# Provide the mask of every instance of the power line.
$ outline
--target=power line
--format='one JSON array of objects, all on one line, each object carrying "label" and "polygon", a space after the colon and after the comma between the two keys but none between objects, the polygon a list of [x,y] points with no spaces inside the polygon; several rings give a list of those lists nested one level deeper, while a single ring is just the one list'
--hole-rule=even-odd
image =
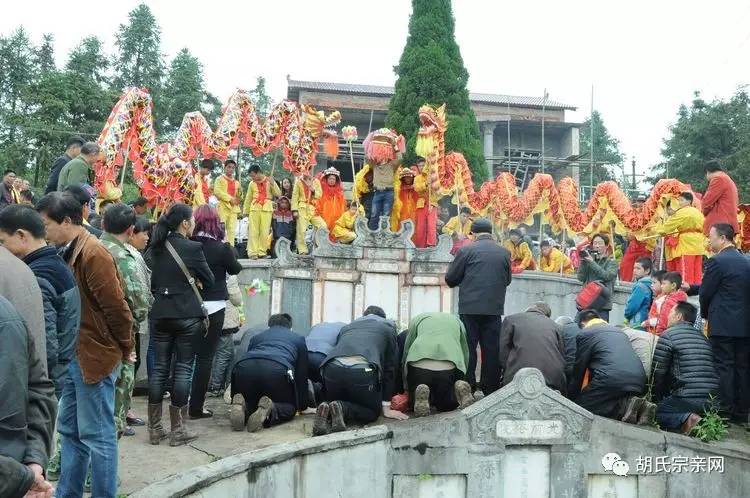
[{"label": "power line", "polygon": [[84,136],[97,137],[100,135],[97,133],[84,132],[73,130],[63,130],[51,128],[36,127],[36,126],[17,124],[12,124],[8,126],[10,127],[27,130],[34,131],[39,131],[54,134],[79,135]]}]

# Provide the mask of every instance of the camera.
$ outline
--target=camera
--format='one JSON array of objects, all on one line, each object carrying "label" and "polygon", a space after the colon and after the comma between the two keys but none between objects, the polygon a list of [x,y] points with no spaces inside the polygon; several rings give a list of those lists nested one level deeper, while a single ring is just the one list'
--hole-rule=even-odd
[{"label": "camera", "polygon": [[590,256],[590,252],[589,252],[588,248],[584,248],[580,250],[579,249],[579,254],[582,258],[586,258]]}]

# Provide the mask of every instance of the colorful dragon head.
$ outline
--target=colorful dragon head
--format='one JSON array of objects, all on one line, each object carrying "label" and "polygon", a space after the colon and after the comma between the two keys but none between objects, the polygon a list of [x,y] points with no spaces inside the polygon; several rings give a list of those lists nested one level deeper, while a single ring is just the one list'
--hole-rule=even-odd
[{"label": "colorful dragon head", "polygon": [[398,156],[404,153],[405,149],[405,138],[394,130],[386,128],[381,128],[368,134],[363,143],[367,162],[375,164],[382,164],[390,162],[398,158]]},{"label": "colorful dragon head", "polygon": [[419,116],[420,128],[418,132],[415,151],[418,156],[428,159],[432,154],[439,153],[440,146],[444,143],[444,135],[447,128],[446,108],[445,104],[437,107],[426,104],[420,107],[418,114]]}]

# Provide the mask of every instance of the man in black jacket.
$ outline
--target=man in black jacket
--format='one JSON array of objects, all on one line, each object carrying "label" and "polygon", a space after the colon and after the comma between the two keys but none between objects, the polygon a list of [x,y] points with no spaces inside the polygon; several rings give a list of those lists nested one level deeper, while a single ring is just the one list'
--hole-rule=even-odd
[{"label": "man in black jacket", "polygon": [[[577,337],[577,345],[576,362],[568,390],[569,397],[582,407],[595,414],[619,420],[631,412],[637,398],[645,389],[646,375],[641,361],[631,346],[629,337],[597,316],[594,310],[583,310],[578,316],[583,329]],[[652,407],[638,414],[638,423],[646,424],[650,420]],[[587,386],[581,389],[586,370],[590,372]]]},{"label": "man in black jacket", "polygon": [[735,232],[731,225],[719,222],[711,227],[709,233],[709,240],[714,256],[706,261],[699,293],[701,316],[708,321],[708,336],[713,350],[716,367],[720,380],[720,389],[721,411],[734,422],[747,423],[750,401],[750,261],[733,246]]},{"label": "man in black jacket", "polygon": [[81,148],[85,141],[81,136],[71,136],[68,140],[65,153],[56,159],[50,169],[50,173],[44,194],[56,191],[57,189],[60,172],[66,164],[80,154]]},{"label": "man in black jacket", "polygon": [[291,330],[292,320],[288,314],[274,314],[268,320],[269,329],[253,337],[250,341],[247,352],[238,360],[233,369],[231,382],[232,404],[230,411],[230,420],[232,429],[238,431],[245,427],[249,433],[291,420],[298,410],[303,410],[307,407],[308,365],[307,350],[304,338]]},{"label": "man in black jacket", "polygon": [[550,319],[551,311],[550,306],[543,302],[537,302],[528,308],[525,312],[513,314],[505,317],[502,325],[500,339],[500,365],[503,372],[503,385],[509,384],[517,372],[523,368],[536,368],[541,371],[548,386],[565,394],[567,389],[565,371],[565,349],[560,328],[554,321]]},{"label": "man in black jacket", "polygon": [[399,363],[396,328],[395,323],[387,319],[384,311],[376,306],[369,306],[361,317],[341,329],[336,344],[323,362],[321,368],[327,402],[321,403],[317,409],[312,435],[319,435],[346,430],[346,422],[353,420],[364,424],[374,422],[382,412],[383,416],[402,420],[408,418],[404,413],[390,409],[390,400],[394,393],[396,373]]},{"label": "man in black jacket", "polygon": [[509,251],[498,244],[492,234],[492,226],[489,220],[481,217],[472,223],[471,231],[475,236],[475,241],[459,250],[445,275],[445,282],[450,288],[459,286],[459,313],[467,332],[470,357],[466,381],[476,390],[475,374],[477,361],[476,348],[480,344],[483,357],[480,382],[482,393],[488,394],[498,389],[500,385],[499,340],[506,290],[511,281],[511,263]]},{"label": "man in black jacket", "polygon": [[703,334],[694,327],[697,311],[693,305],[687,302],[680,302],[671,311],[669,317],[669,326],[659,338],[655,350],[652,365],[654,398],[657,403],[656,418],[662,428],[671,429],[680,429],[687,435],[701,419],[700,415],[710,400],[710,395],[719,390],[719,380],[715,369],[713,353],[709,342]]}]

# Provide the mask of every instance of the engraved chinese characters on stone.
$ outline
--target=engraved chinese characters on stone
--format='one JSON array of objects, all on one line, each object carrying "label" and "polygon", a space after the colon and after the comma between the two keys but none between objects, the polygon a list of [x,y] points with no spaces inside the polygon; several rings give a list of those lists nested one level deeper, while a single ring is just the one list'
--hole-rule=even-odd
[{"label": "engraved chinese characters on stone", "polygon": [[510,420],[505,419],[497,421],[496,428],[496,433],[499,438],[531,438],[539,440],[562,438],[563,434],[563,425],[560,421],[554,420]]}]

